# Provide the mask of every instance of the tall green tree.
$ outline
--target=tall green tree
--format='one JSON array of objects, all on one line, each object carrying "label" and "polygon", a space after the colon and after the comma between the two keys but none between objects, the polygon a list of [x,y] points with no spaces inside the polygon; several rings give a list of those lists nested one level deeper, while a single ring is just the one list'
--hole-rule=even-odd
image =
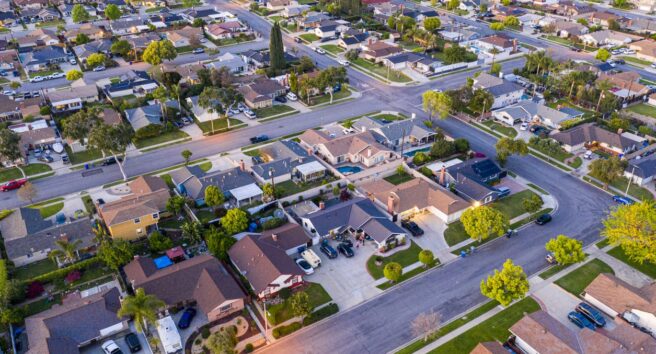
[{"label": "tall green tree", "polygon": [[76,23],[85,22],[90,20],[90,15],[86,10],[82,4],[77,4],[73,6],[71,14],[72,20]]},{"label": "tall green tree", "polygon": [[124,164],[127,160],[127,156],[123,162],[119,161],[118,155],[124,154],[128,146],[131,144],[134,133],[130,126],[125,124],[113,125],[102,124],[96,124],[94,128],[90,131],[88,141],[89,139],[88,145],[93,148],[103,152],[103,154],[109,154],[115,158],[116,160],[124,180],[128,180],[124,170]]},{"label": "tall green tree", "polygon": [[630,260],[643,264],[645,262],[656,264],[656,206],[654,201],[643,201],[643,202],[627,205],[620,206],[616,209],[611,211],[610,215],[603,222],[602,236],[606,237],[610,244],[619,245]]},{"label": "tall green tree", "polygon": [[286,64],[284,54],[284,50],[281,31],[280,26],[277,21],[272,27],[270,37],[270,42],[269,46],[270,54],[270,66],[276,73],[286,68]]},{"label": "tall green tree", "polygon": [[473,90],[473,94],[469,103],[469,108],[476,113],[483,114],[490,111],[492,106],[494,102],[494,96],[486,90],[481,89]]},{"label": "tall green tree", "polygon": [[78,239],[71,242],[65,239],[60,239],[55,241],[55,242],[59,249],[52,250],[48,255],[51,260],[56,263],[59,259],[63,263],[68,263],[77,260],[79,256],[78,251],[82,241]]},{"label": "tall green tree", "polygon": [[186,198],[182,196],[178,195],[174,195],[167,200],[166,206],[166,210],[172,214],[177,216],[178,215],[184,210],[184,206],[187,202]]},{"label": "tall green tree", "polygon": [[428,17],[423,20],[423,25],[426,30],[430,32],[434,32],[435,31],[441,27],[441,22],[439,18],[440,17]]},{"label": "tall green tree", "polygon": [[482,280],[480,284],[481,293],[490,298],[497,301],[504,306],[508,306],[512,301],[523,298],[529,290],[529,283],[526,275],[521,266],[514,264],[511,259],[507,259],[501,271],[495,270],[493,275],[488,276],[487,280]]},{"label": "tall green tree", "polygon": [[83,145],[85,142],[85,138],[87,138],[94,125],[100,122],[99,118],[95,111],[81,110],[66,118],[61,121],[64,136],[70,139],[79,141]]},{"label": "tall green tree", "polygon": [[152,65],[159,65],[165,60],[171,61],[177,57],[177,52],[175,48],[171,42],[167,40],[160,40],[151,42],[144,51],[142,57],[144,61]]},{"label": "tall green tree", "polygon": [[165,303],[154,295],[147,295],[142,287],[135,290],[135,295],[128,295],[121,303],[121,307],[116,315],[120,318],[128,316],[133,318],[135,326],[138,332],[145,333],[149,333],[148,328],[148,322],[154,323],[157,319],[157,315],[158,311],[166,306]]},{"label": "tall green tree", "polygon": [[225,197],[223,193],[219,188],[220,187],[213,185],[209,185],[205,190],[204,198],[205,204],[215,209],[221,206],[225,203]]},{"label": "tall green tree", "polygon": [[429,120],[432,121],[433,117],[437,116],[441,119],[447,118],[451,110],[452,106],[452,102],[450,96],[442,92],[436,92],[432,90],[426,90],[422,95],[422,105],[423,109],[429,116]]},{"label": "tall green tree", "polygon": [[310,314],[314,309],[309,296],[305,291],[298,291],[292,295],[288,300],[290,306],[294,315],[297,316],[306,316]]},{"label": "tall green tree", "polygon": [[197,244],[201,242],[203,234],[203,229],[202,225],[198,222],[194,221],[188,221],[181,225],[181,229],[183,237],[190,239],[192,244]]},{"label": "tall green tree", "polygon": [[112,53],[120,55],[122,57],[127,58],[128,54],[133,50],[132,45],[126,40],[119,40],[115,42],[114,42],[111,47],[110,49]]},{"label": "tall green tree", "polygon": [[220,221],[223,228],[229,235],[233,235],[243,231],[247,229],[248,225],[248,218],[247,213],[240,209],[236,208],[228,210],[226,214]]},{"label": "tall green tree", "polygon": [[430,266],[434,263],[435,259],[435,258],[432,251],[427,249],[420,251],[418,255],[418,261],[424,265],[424,269]]},{"label": "tall green tree", "polygon": [[207,244],[208,249],[212,255],[219,259],[224,261],[228,260],[228,251],[237,241],[236,239],[215,227],[214,226],[210,226],[209,230],[206,231],[205,236],[205,240]]},{"label": "tall green tree", "polygon": [[98,258],[106,265],[113,270],[116,271],[122,266],[130,262],[133,258],[134,252],[131,244],[124,240],[117,239],[113,240],[106,240],[99,245],[97,252]]},{"label": "tall green tree", "polygon": [[522,200],[522,206],[525,211],[531,215],[539,211],[543,204],[543,201],[541,197],[536,194],[532,194],[531,196],[526,198]]},{"label": "tall green tree", "polygon": [[466,233],[473,239],[478,240],[479,242],[493,235],[500,236],[504,234],[507,230],[509,222],[507,217],[502,213],[496,209],[485,206],[479,206],[465,210],[460,218]]},{"label": "tall green tree", "polygon": [[181,156],[184,158],[185,164],[186,165],[190,164],[189,163],[189,161],[193,154],[190,150],[186,149],[181,152]]},{"label": "tall green tree", "polygon": [[121,17],[122,13],[118,6],[114,4],[109,4],[105,9],[104,13],[107,18],[111,21],[117,20]]},{"label": "tall green tree", "polygon": [[514,139],[505,137],[498,140],[495,146],[497,153],[497,159],[501,166],[505,166],[507,159],[510,155],[516,155],[525,156],[528,152],[528,147],[525,141],[521,139]]},{"label": "tall green tree", "polygon": [[586,254],[583,252],[582,243],[581,241],[562,235],[558,235],[557,237],[549,240],[545,246],[546,250],[552,253],[558,264],[565,265],[582,262],[586,258]]},{"label": "tall green tree", "polygon": [[76,69],[72,69],[66,73],[66,79],[69,81],[75,81],[83,77],[83,73],[80,71]]},{"label": "tall green tree", "polygon": [[[21,139],[18,133],[6,128],[0,130],[0,157],[6,161],[11,162],[16,162],[22,158],[20,147],[20,141]],[[16,166],[21,173],[23,178],[25,178],[25,173],[21,166],[17,162]]]},{"label": "tall green tree", "polygon": [[160,231],[156,230],[151,233],[148,237],[148,241],[149,249],[154,253],[159,253],[167,250],[173,247],[173,243],[171,239],[160,232]]},{"label": "tall green tree", "polygon": [[608,190],[608,185],[616,181],[620,177],[624,170],[626,166],[626,162],[621,160],[614,156],[607,159],[596,159],[589,165],[590,175],[597,179],[603,183],[603,188]]},{"label": "tall green tree", "polygon": [[390,262],[385,265],[385,266],[383,270],[384,276],[392,283],[397,282],[400,278],[403,272],[403,268],[402,267],[399,263],[395,262]]}]

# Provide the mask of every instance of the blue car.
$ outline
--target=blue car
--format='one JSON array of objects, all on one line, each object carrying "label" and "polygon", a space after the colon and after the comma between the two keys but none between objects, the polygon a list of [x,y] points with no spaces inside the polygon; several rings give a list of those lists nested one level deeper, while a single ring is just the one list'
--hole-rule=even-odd
[{"label": "blue car", "polygon": [[182,315],[178,323],[178,327],[181,329],[185,329],[189,327],[191,323],[197,312],[194,308],[187,308]]},{"label": "blue car", "polygon": [[568,319],[580,328],[587,328],[591,330],[596,330],[596,326],[591,322],[583,315],[580,313],[573,311],[568,314]]},{"label": "blue car", "polygon": [[320,246],[320,251],[326,255],[329,259],[333,259],[338,257],[338,255],[337,251],[326,242]]},{"label": "blue car", "polygon": [[612,197],[615,202],[619,204],[625,205],[629,205],[634,204],[634,201],[628,198],[617,195],[616,195]]},{"label": "blue car", "polygon": [[576,311],[583,315],[598,327],[604,327],[606,323],[605,319],[599,311],[590,305],[586,303],[582,302],[577,306]]}]

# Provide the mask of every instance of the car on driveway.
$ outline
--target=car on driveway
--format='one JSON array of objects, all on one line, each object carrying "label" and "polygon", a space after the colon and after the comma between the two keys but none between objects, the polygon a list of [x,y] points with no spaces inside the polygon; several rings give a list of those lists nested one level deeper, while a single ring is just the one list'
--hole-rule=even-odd
[{"label": "car on driveway", "polygon": [[204,49],[202,48],[197,48],[193,50],[192,53],[195,54],[200,54],[204,53]]},{"label": "car on driveway", "polygon": [[13,180],[1,185],[0,186],[0,191],[5,192],[13,190],[18,189],[24,185],[27,181],[27,179],[21,179],[19,180]]},{"label": "car on driveway", "polygon": [[323,243],[320,247],[320,251],[326,255],[329,259],[334,259],[338,257],[338,254],[336,250],[327,243]]},{"label": "car on driveway", "polygon": [[296,260],[295,258],[295,262],[301,269],[306,275],[310,275],[314,273],[314,269],[313,268],[305,259],[301,258],[297,258]]},{"label": "car on driveway", "polygon": [[132,333],[127,334],[124,339],[131,353],[135,353],[141,351],[142,347],[137,335],[131,332]]},{"label": "car on driveway", "polygon": [[299,99],[298,98],[297,95],[292,92],[288,92],[286,95],[286,98],[291,101],[295,101]]},{"label": "car on driveway", "polygon": [[326,54],[326,51],[324,49],[320,48],[316,48],[316,52],[319,54]]},{"label": "car on driveway", "polygon": [[576,307],[576,311],[583,315],[594,324],[599,327],[603,327],[606,325],[606,321],[602,314],[596,309],[592,306],[584,302],[582,302]]},{"label": "car on driveway", "polygon": [[186,308],[180,319],[178,322],[178,327],[181,329],[185,329],[189,327],[191,323],[197,312],[194,308]]},{"label": "car on driveway", "polygon": [[269,140],[269,137],[266,135],[257,135],[259,136],[252,137],[251,136],[250,141],[253,145],[254,144],[262,142]]},{"label": "car on driveway", "polygon": [[250,119],[256,119],[257,117],[257,115],[251,110],[244,110],[244,115]]},{"label": "car on driveway", "polygon": [[536,219],[535,223],[539,225],[543,225],[551,221],[552,220],[552,216],[549,214],[546,213],[541,215]]},{"label": "car on driveway", "polygon": [[350,258],[354,256],[354,253],[351,247],[347,244],[342,242],[337,246],[337,250],[345,256],[345,257]]},{"label": "car on driveway", "polygon": [[618,195],[614,195],[612,198],[616,203],[624,205],[629,205],[634,204],[634,201],[626,197],[625,197]]},{"label": "car on driveway", "polygon": [[415,222],[407,220],[405,220],[401,222],[401,226],[406,229],[409,230],[413,237],[414,236],[422,236],[424,233],[423,229],[420,228]]},{"label": "car on driveway", "polygon": [[95,72],[98,72],[106,70],[105,66],[100,65],[102,66],[97,66],[93,68],[94,73]]},{"label": "car on driveway", "polygon": [[528,130],[529,124],[525,122],[520,125],[520,130],[524,131]]},{"label": "car on driveway", "polygon": [[43,155],[38,158],[39,161],[47,163],[51,163],[55,161],[54,160],[51,156],[47,155]]},{"label": "car on driveway", "polygon": [[350,62],[346,60],[340,60],[338,61],[340,65],[345,66],[349,66],[350,64]]},{"label": "car on driveway", "polygon": [[568,319],[580,328],[587,328],[591,330],[596,330],[596,326],[591,322],[584,316],[576,311],[573,311],[568,314]]},{"label": "car on driveway", "polygon": [[112,340],[108,340],[101,345],[102,350],[107,354],[123,354],[121,350],[116,343]]},{"label": "car on driveway", "polygon": [[287,101],[286,97],[284,96],[276,96],[274,100],[277,102],[284,103],[288,102]]}]

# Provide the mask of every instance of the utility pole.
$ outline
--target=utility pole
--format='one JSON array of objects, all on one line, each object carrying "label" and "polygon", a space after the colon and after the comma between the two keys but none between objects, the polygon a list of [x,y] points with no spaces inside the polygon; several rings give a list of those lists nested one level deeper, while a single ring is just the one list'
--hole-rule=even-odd
[{"label": "utility pole", "polygon": [[628,180],[627,187],[625,192],[625,196],[628,196],[628,192],[633,179],[634,177],[635,167],[634,165],[631,173],[631,177]]}]

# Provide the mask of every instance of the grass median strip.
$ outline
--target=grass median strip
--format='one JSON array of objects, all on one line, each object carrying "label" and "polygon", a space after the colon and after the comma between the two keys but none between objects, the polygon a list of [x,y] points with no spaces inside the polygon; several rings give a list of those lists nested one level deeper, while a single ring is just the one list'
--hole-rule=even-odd
[{"label": "grass median strip", "polygon": [[608,251],[608,254],[614,257],[642,273],[654,279],[656,278],[656,265],[648,262],[643,262],[641,265],[639,262],[631,260],[620,246],[617,246]]},{"label": "grass median strip", "polygon": [[439,259],[435,259],[435,262],[429,267],[425,268],[421,266],[412,270],[402,274],[398,281],[394,283],[386,282],[377,286],[380,290],[385,290],[393,286],[403,282],[432,268],[440,265]]},{"label": "grass median strip", "polygon": [[613,270],[609,265],[598,259],[594,259],[559,279],[555,283],[565,290],[578,297],[584,289],[601,273],[609,273],[614,274]]}]

